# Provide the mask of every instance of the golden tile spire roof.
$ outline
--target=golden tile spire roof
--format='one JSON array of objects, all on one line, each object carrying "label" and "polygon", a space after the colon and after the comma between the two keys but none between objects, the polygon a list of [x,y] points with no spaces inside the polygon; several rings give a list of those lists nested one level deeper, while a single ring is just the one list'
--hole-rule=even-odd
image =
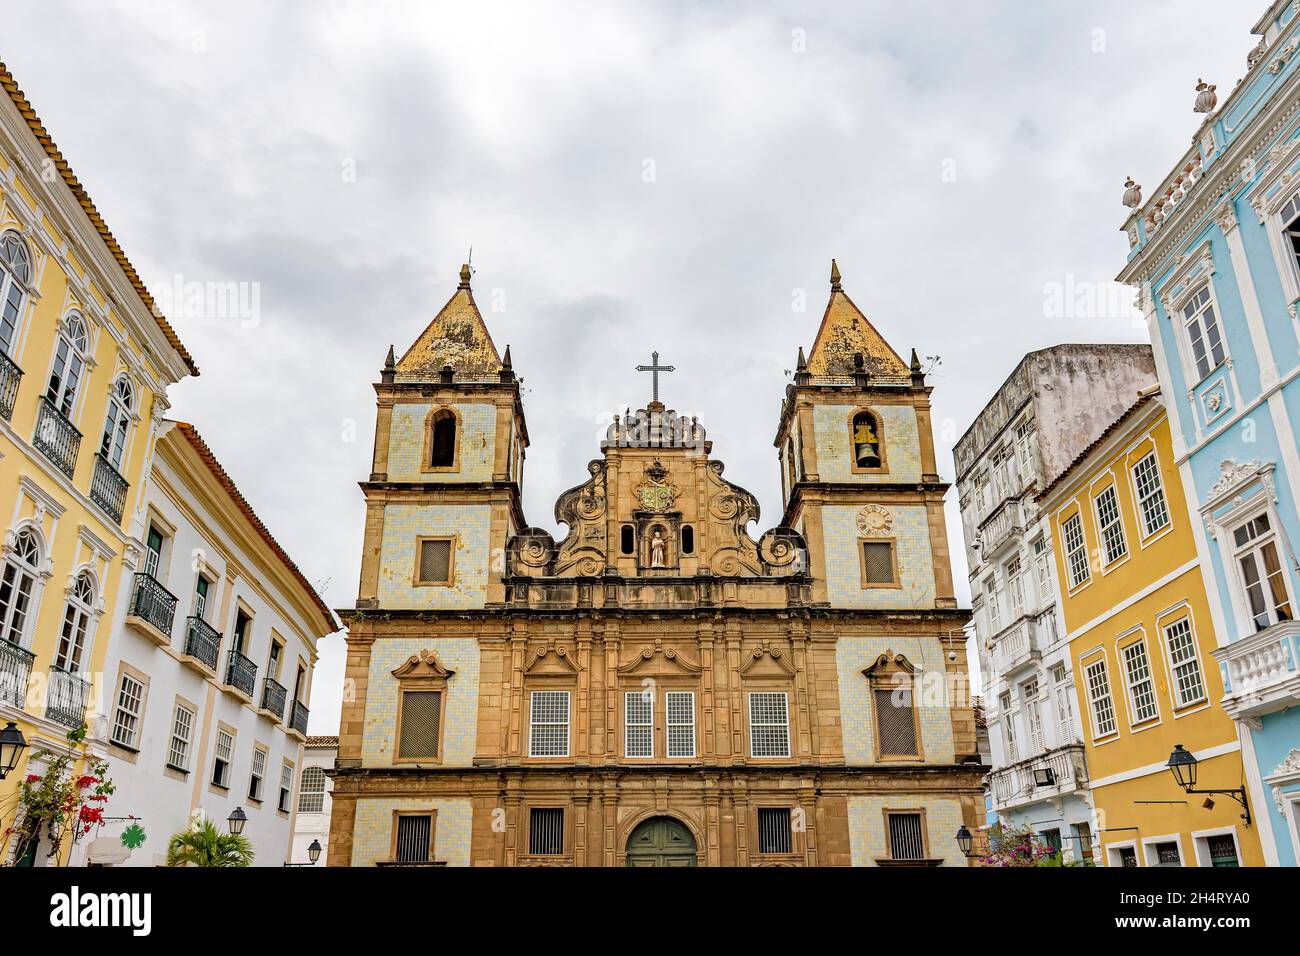
[{"label": "golden tile spire roof", "polygon": [[855,355],[862,354],[864,368],[874,379],[909,381],[910,373],[908,365],[887,342],[842,289],[840,272],[836,260],[831,261],[831,295],[807,361],[807,370],[813,379],[851,379],[855,371]]},{"label": "golden tile spire roof", "polygon": [[471,271],[468,264],[463,264],[460,271],[460,280],[457,290],[422,333],[396,363],[395,377],[398,382],[435,382],[444,366],[450,366],[460,380],[477,381],[496,381],[502,366],[502,361],[473,297],[470,283]]}]

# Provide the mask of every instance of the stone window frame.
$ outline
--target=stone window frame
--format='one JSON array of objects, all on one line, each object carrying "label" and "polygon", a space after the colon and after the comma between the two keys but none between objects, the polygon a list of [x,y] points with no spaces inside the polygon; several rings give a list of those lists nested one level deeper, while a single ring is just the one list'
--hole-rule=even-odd
[{"label": "stone window frame", "polygon": [[[661,765],[678,766],[699,764],[702,760],[701,751],[701,702],[703,694],[699,676],[691,674],[673,675],[660,673],[654,677],[651,725],[652,753],[648,756],[629,756],[627,752],[627,720],[626,695],[644,692],[644,686],[639,683],[640,678],[635,676],[619,679],[616,692],[620,695],[615,729],[619,738],[618,759],[637,765]],[[668,712],[667,697],[668,693],[690,693],[692,697],[694,743],[692,756],[668,756]],[[559,687],[534,688],[543,690],[564,689]],[[529,703],[531,716],[531,697]]]},{"label": "stone window frame", "polygon": [[[792,702],[795,698],[795,689],[793,679],[787,681],[768,678],[743,683],[745,743],[745,760],[759,763],[791,761],[798,759],[798,727]],[[752,698],[754,694],[778,694],[782,694],[785,702],[785,723],[787,738],[787,752],[783,754],[772,754],[758,755],[754,753],[753,731],[754,727]]]},{"label": "stone window frame", "polygon": [[[139,746],[143,733],[150,686],[150,675],[124,660],[120,662],[113,686],[112,706],[108,716],[108,725],[107,744],[109,753],[113,756],[133,764],[137,762],[141,750]],[[140,702],[136,719],[135,746],[126,745],[116,741],[113,736],[120,704],[121,690],[125,677],[130,677],[141,685]]]},{"label": "stone window frame", "polygon": [[[870,704],[874,758],[877,762],[900,763],[925,763],[925,748],[916,691],[917,670],[903,654],[887,651],[878,656],[862,673],[867,680]],[[875,691],[888,688],[882,685],[897,686],[897,679],[899,674],[907,674],[911,682],[913,723],[916,755],[884,755],[881,748],[879,716],[876,707]]]},{"label": "stone window frame", "polygon": [[[417,535],[412,573],[412,587],[417,588],[431,587],[450,588],[455,586],[456,576],[456,556],[459,549],[460,535],[456,534],[439,534],[435,535]],[[422,560],[422,550],[424,543],[430,541],[450,541],[450,547],[448,561],[448,576],[446,580],[440,581],[425,581],[420,578]]]},{"label": "stone window frame", "polygon": [[[782,802],[767,800],[762,800],[751,805],[749,811],[749,825],[754,836],[754,843],[751,851],[752,855],[766,863],[800,863],[806,861],[806,821],[803,827],[796,826],[796,817],[805,812],[800,804],[792,801]],[[789,814],[789,830],[790,850],[786,852],[767,852],[762,850],[761,837],[760,816],[762,810],[787,810]]]},{"label": "stone window frame", "polygon": [[[420,472],[428,474],[443,474],[459,472],[461,465],[460,449],[463,436],[463,420],[458,410],[453,405],[443,404],[432,407],[426,416],[423,428],[424,438]],[[437,420],[447,417],[451,416],[455,424],[452,464],[443,466],[431,465],[434,446],[434,427]]]},{"label": "stone window frame", "polygon": [[[255,740],[253,750],[250,756],[248,801],[258,806],[262,805],[265,799],[267,778],[271,763],[270,749],[268,745]],[[258,795],[254,796],[252,792],[252,784],[254,777],[254,771],[256,767],[256,757],[258,753],[264,754],[264,758],[259,783]]]},{"label": "stone window frame", "polygon": [[[883,415],[876,406],[854,406],[848,415],[847,426],[849,439],[848,456],[852,474],[867,475],[889,474],[889,465],[887,455],[886,432]],[[854,420],[864,412],[870,415],[876,424],[876,441],[881,465],[874,468],[864,468],[857,465],[854,449]]]},{"label": "stone window frame", "polygon": [[[885,848],[888,855],[882,858],[886,863],[909,865],[923,865],[932,860],[927,808],[923,806],[919,807],[892,807],[886,806],[881,809],[883,828],[882,832],[885,842]],[[922,841],[922,856],[918,858],[899,858],[894,856],[889,818],[896,815],[919,815]]]},{"label": "stone window frame", "polygon": [[[516,851],[517,861],[544,863],[554,863],[558,861],[572,861],[575,843],[573,802],[558,798],[539,798],[523,801],[520,806],[520,817],[523,847]],[[531,848],[532,812],[536,809],[559,809],[562,814],[562,838],[561,851],[557,853],[534,853]]]},{"label": "stone window frame", "polygon": [[[898,559],[898,542],[895,536],[858,537],[856,546],[859,558],[860,568],[860,585],[862,589],[882,589],[901,590],[903,586],[901,579],[901,570]],[[867,581],[866,557],[865,544],[887,544],[889,548],[893,577],[892,582],[871,582]]]},{"label": "stone window frame", "polygon": [[[206,786],[209,791],[223,798],[228,797],[231,791],[231,786],[235,776],[235,762],[237,757],[238,737],[238,731],[236,727],[219,720],[214,732],[211,755],[206,777]],[[213,773],[218,756],[217,751],[217,742],[222,731],[231,737],[231,741],[229,757],[227,761],[227,773],[225,785],[216,783],[213,778]]]},{"label": "stone window frame", "polygon": [[[199,720],[199,708],[195,703],[178,693],[174,699],[169,722],[167,726],[166,747],[163,764],[163,775],[179,781],[187,781],[195,762],[195,743],[201,732],[201,726]],[[185,761],[188,766],[182,767],[172,763],[173,742],[176,738],[177,712],[183,709],[190,714],[189,734],[185,742],[186,748]]]},{"label": "stone window frame", "polygon": [[392,811],[391,835],[389,852],[387,860],[381,862],[391,865],[422,865],[417,863],[402,863],[397,860],[397,853],[399,822],[401,818],[410,817],[428,817],[430,821],[428,853],[427,864],[432,865],[435,861],[435,852],[438,809],[432,807],[425,809],[396,809]]},{"label": "stone window frame", "polygon": [[[397,765],[439,765],[443,762],[445,751],[445,731],[449,683],[455,672],[443,666],[436,653],[431,650],[422,650],[391,672],[397,683],[397,703],[394,726],[392,764]],[[436,756],[402,757],[400,753],[401,734],[405,694],[412,692],[426,692],[439,691],[438,738]]]}]

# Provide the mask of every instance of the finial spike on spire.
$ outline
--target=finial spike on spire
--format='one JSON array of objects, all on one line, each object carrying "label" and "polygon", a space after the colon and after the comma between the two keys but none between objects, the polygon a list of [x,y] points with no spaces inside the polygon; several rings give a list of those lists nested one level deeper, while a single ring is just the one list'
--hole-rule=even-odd
[{"label": "finial spike on spire", "polygon": [[831,273],[831,286],[833,292],[841,289],[841,275],[836,260],[832,258]]},{"label": "finial spike on spire", "polygon": [[512,362],[510,345],[507,343],[505,350],[502,364],[504,368],[512,368]]},{"label": "finial spike on spire", "polygon": [[461,267],[459,275],[460,280],[458,288],[462,289],[470,290],[471,269],[469,263],[465,263]]},{"label": "finial spike on spire", "polygon": [[381,374],[381,383],[386,384],[393,383],[395,376],[395,355],[394,346],[390,344]]},{"label": "finial spike on spire", "polygon": [[910,366],[911,371],[918,372],[921,370],[921,366],[919,358],[915,348],[911,349]]},{"label": "finial spike on spire", "polygon": [[807,370],[807,364],[805,354],[802,346],[800,346],[798,350],[798,354],[796,370],[802,372]]}]

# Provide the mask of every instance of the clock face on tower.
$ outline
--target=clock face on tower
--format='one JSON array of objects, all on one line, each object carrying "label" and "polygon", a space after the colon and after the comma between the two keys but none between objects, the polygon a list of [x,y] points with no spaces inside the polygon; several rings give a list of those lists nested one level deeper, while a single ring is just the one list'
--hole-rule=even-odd
[{"label": "clock face on tower", "polygon": [[858,513],[856,521],[859,532],[866,536],[888,536],[892,531],[892,517],[888,510],[878,505],[870,504],[863,507]]}]

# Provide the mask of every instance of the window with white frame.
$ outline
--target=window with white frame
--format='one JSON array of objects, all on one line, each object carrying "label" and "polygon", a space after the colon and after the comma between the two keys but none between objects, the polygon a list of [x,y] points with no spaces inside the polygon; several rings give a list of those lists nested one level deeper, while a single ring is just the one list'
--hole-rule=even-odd
[{"label": "window with white frame", "polygon": [[1008,762],[1014,762],[1020,759],[1015,727],[1015,718],[1012,709],[1012,700],[1010,692],[1005,692],[1000,695],[999,700],[1000,717],[1003,730]]},{"label": "window with white frame", "polygon": [[88,570],[78,574],[65,606],[64,617],[54,661],[54,668],[70,673],[80,672],[88,627],[94,613],[95,595],[94,581]]},{"label": "window with white frame", "polygon": [[1059,738],[1061,744],[1073,743],[1075,735],[1074,731],[1072,697],[1072,688],[1067,684],[1068,672],[1063,664],[1057,664],[1052,667],[1051,675],[1054,687]]},{"label": "window with white frame", "polygon": [[101,441],[100,454],[115,469],[121,473],[134,405],[134,389],[129,379],[123,376],[116,383],[110,396],[103,436]]},{"label": "window with white frame", "polygon": [[1225,360],[1226,354],[1208,284],[1194,294],[1182,310],[1182,317],[1198,381],[1204,378]]},{"label": "window with white frame", "polygon": [[67,419],[72,419],[78,389],[84,374],[86,357],[88,350],[88,335],[84,319],[79,312],[73,311],[66,316],[62,324],[46,394],[47,401]]},{"label": "window with white frame", "polygon": [[1163,630],[1169,654],[1176,700],[1179,707],[1199,702],[1206,698],[1205,686],[1197,653],[1195,641],[1190,619],[1185,617],[1165,626]]},{"label": "window with white frame", "polygon": [[1000,602],[997,585],[996,574],[992,574],[985,583],[985,601],[991,634],[1001,630],[1002,620]]},{"label": "window with white frame", "polygon": [[1095,737],[1102,737],[1114,733],[1116,729],[1113,703],[1104,659],[1099,659],[1084,667],[1084,676],[1090,703]]},{"label": "window with white frame", "polygon": [[1076,588],[1087,582],[1090,577],[1090,568],[1082,525],[1081,516],[1076,512],[1063,523],[1062,530],[1066,552],[1067,569],[1071,588]]},{"label": "window with white frame", "polygon": [[1262,512],[1233,529],[1233,545],[1248,612],[1257,631],[1280,622],[1294,619],[1286,574],[1279,559],[1278,539],[1272,528],[1268,512]]},{"label": "window with white frame", "polygon": [[1033,461],[1036,442],[1036,431],[1034,419],[1028,419],[1020,423],[1016,429],[1016,447],[1019,469],[1022,479],[1026,479],[1034,473]]},{"label": "window with white frame", "polygon": [[569,730],[570,696],[569,691],[533,691],[530,700],[530,757],[563,757],[569,754]]},{"label": "window with white frame", "polygon": [[1154,685],[1145,643],[1140,640],[1121,648],[1121,656],[1123,660],[1134,724],[1138,724],[1155,718],[1158,714]]},{"label": "window with white frame", "polygon": [[1158,469],[1155,452],[1151,451],[1133,467],[1133,471],[1143,529],[1143,536],[1147,537],[1169,525],[1169,516],[1167,504]]},{"label": "window with white frame", "polygon": [[1032,543],[1032,547],[1035,569],[1037,589],[1040,605],[1048,603],[1052,600],[1053,592],[1053,570],[1051,564],[1051,552],[1044,538],[1038,537]]},{"label": "window with white frame", "polygon": [[114,716],[111,736],[112,742],[129,749],[137,749],[139,725],[144,695],[144,686],[142,682],[129,674],[124,674],[120,684]]},{"label": "window with white frame", "polygon": [[[41,558],[39,545],[34,534],[25,528],[15,534],[13,545],[6,557],[0,585],[0,639],[17,646],[24,646],[28,619],[37,579],[38,568]],[[27,688],[20,688],[21,693],[25,695]]]},{"label": "window with white frame", "polygon": [[323,813],[326,776],[323,767],[308,767],[304,769],[300,783],[300,792],[298,809],[299,813]]},{"label": "window with white frame", "polygon": [[981,473],[974,476],[974,497],[977,519],[982,519],[988,507],[988,479],[986,474]]},{"label": "window with white frame", "polygon": [[253,754],[248,799],[260,802],[262,799],[267,760],[267,752],[260,749],[254,749]]},{"label": "window with white frame", "polygon": [[293,778],[293,766],[287,762],[282,765],[280,779],[279,795],[277,805],[278,810],[285,813],[289,812],[291,805]]},{"label": "window with white frame", "polygon": [[749,697],[749,715],[751,755],[755,757],[790,757],[790,745],[787,694],[783,692],[750,692]]},{"label": "window with white frame", "polygon": [[11,230],[0,234],[0,348],[6,355],[11,354],[22,312],[26,291],[31,281],[31,260],[25,241],[15,232]]},{"label": "window with white frame", "polygon": [[1280,220],[1283,224],[1283,234],[1297,270],[1297,274],[1300,275],[1300,192],[1298,192],[1281,208],[1279,216]]},{"label": "window with white frame", "polygon": [[234,741],[233,735],[224,730],[218,730],[214,752],[214,759],[211,780],[212,784],[224,789],[229,787]]},{"label": "window with white frame", "polygon": [[648,758],[654,756],[653,739],[653,721],[654,699],[653,684],[644,689],[625,693],[625,755],[630,758]]},{"label": "window with white frame", "polygon": [[1039,698],[1039,683],[1037,679],[1031,679],[1022,686],[1022,694],[1025,701],[1025,710],[1030,753],[1037,753],[1043,750],[1044,746],[1040,705]]},{"label": "window with white frame", "polygon": [[167,761],[168,766],[183,772],[188,772],[195,715],[194,711],[178,703],[175,709]]},{"label": "window with white frame", "polygon": [[665,694],[667,749],[667,756],[671,758],[691,758],[696,756],[694,693],[689,691],[670,691]]},{"label": "window with white frame", "polygon": [[1105,565],[1108,566],[1128,554],[1123,530],[1116,488],[1112,485],[1104,489],[1095,499],[1095,505],[1102,546],[1102,552]]},{"label": "window with white frame", "polygon": [[1019,617],[1024,611],[1025,603],[1024,586],[1021,560],[1018,554],[1010,559],[1004,567],[1004,572],[1007,584],[1007,591],[1009,606],[1009,618],[1013,620]]}]

